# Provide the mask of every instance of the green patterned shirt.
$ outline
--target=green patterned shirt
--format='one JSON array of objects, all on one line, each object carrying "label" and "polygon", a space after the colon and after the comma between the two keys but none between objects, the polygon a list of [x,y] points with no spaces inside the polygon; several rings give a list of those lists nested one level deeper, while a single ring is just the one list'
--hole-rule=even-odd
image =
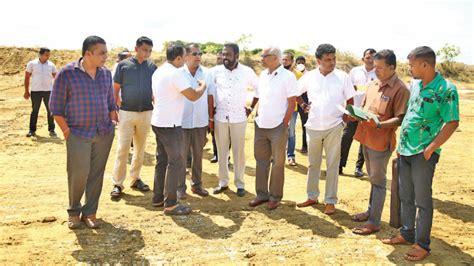
[{"label": "green patterned shirt", "polygon": [[[446,123],[453,121],[459,121],[459,100],[456,87],[437,73],[436,77],[426,86],[422,88],[422,81],[416,83],[412,86],[410,99],[408,105],[408,109],[401,126],[400,139],[398,147],[398,151],[401,155],[408,156],[419,154],[434,140]],[[439,147],[435,152],[439,154],[441,150]]]}]

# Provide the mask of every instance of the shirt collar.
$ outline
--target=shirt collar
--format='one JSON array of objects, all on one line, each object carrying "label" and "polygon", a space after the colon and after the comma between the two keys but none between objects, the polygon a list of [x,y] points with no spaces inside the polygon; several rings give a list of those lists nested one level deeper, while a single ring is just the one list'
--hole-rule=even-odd
[{"label": "shirt collar", "polygon": [[[184,67],[183,67],[186,73],[192,76],[188,66],[189,65],[185,64]],[[198,76],[198,73],[201,73],[203,71],[201,65],[199,65],[197,70],[196,71],[195,76]]]},{"label": "shirt collar", "polygon": [[436,88],[438,83],[442,80],[442,77],[439,72],[436,72],[436,75],[434,79],[424,87],[423,88],[422,81],[420,81],[420,86],[422,89],[430,87],[429,88],[435,89]]},{"label": "shirt collar", "polygon": [[280,64],[280,66],[271,73],[270,72],[267,68],[268,73],[267,74],[272,76],[276,76],[283,71],[284,68],[282,64]]},{"label": "shirt collar", "polygon": [[379,79],[378,84],[380,85],[380,89],[381,88],[387,85],[391,88],[393,88],[397,79],[398,79],[398,77],[396,73],[394,73],[391,78],[386,81],[387,82],[381,82]]},{"label": "shirt collar", "polygon": [[[78,61],[74,62],[74,68],[76,68],[84,72],[85,73],[86,73],[85,68],[83,66],[83,57],[81,57]],[[96,76],[97,78],[98,73],[101,72],[102,67],[97,67],[97,71]]]}]

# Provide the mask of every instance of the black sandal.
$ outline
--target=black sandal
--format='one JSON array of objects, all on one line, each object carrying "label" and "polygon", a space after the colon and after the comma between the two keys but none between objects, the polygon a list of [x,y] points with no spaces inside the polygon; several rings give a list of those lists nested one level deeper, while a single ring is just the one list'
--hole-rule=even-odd
[{"label": "black sandal", "polygon": [[170,210],[165,209],[164,212],[165,215],[189,215],[192,211],[193,210],[189,207],[182,205],[178,204],[174,209]]},{"label": "black sandal", "polygon": [[144,183],[141,179],[137,179],[131,186],[131,188],[144,192],[149,191],[150,189],[148,185]]}]

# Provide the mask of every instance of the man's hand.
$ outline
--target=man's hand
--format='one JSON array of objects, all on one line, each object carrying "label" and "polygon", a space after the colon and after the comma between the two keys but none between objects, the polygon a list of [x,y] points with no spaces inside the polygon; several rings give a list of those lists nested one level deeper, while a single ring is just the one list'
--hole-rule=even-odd
[{"label": "man's hand", "polygon": [[67,140],[70,134],[70,129],[68,126],[66,129],[62,130],[64,138],[66,139],[64,140]]},{"label": "man's hand", "polygon": [[25,100],[28,100],[30,97],[30,92],[29,91],[25,91],[24,95],[23,96]]},{"label": "man's hand", "polygon": [[206,82],[202,80],[198,80],[197,82],[199,86],[203,86],[203,89],[206,89],[207,87],[207,86]]},{"label": "man's hand", "polygon": [[250,113],[251,114],[253,110],[253,108],[249,107],[245,107],[246,116],[249,117]]},{"label": "man's hand", "polygon": [[209,119],[208,123],[208,127],[211,132],[214,131],[214,120]]},{"label": "man's hand", "polygon": [[427,145],[429,146],[425,148],[423,152],[423,155],[426,161],[428,161],[431,157],[433,153],[435,150],[431,148],[431,145]]},{"label": "man's hand", "polygon": [[309,113],[311,105],[311,103],[303,103],[300,107],[302,108],[305,113]]},{"label": "man's hand", "polygon": [[283,123],[286,129],[287,128],[289,127],[289,123],[291,118],[289,119],[284,119]]},{"label": "man's hand", "polygon": [[371,117],[370,119],[362,122],[363,124],[364,122],[364,125],[370,128],[377,128],[377,124]]}]

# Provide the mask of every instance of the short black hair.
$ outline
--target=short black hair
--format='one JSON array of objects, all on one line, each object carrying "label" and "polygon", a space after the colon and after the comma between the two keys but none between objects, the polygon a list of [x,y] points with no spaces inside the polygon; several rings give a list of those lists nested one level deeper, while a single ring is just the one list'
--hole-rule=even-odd
[{"label": "short black hair", "polygon": [[365,57],[366,53],[369,52],[370,54],[374,54],[378,52],[374,49],[372,48],[367,48],[363,53],[363,57]]},{"label": "short black hair", "polygon": [[306,60],[304,56],[298,56],[295,61],[304,61],[302,62],[306,63]]},{"label": "short black hair", "polygon": [[190,44],[185,47],[186,53],[190,53],[191,49],[191,48],[195,48],[200,49],[200,48],[199,44],[195,43],[192,43]]},{"label": "short black hair", "polygon": [[336,53],[336,50],[334,46],[330,44],[322,44],[318,46],[316,50],[315,55],[317,59],[321,59],[322,58],[324,54],[331,54]]},{"label": "short black hair", "polygon": [[417,59],[421,59],[433,66],[437,65],[436,64],[436,55],[435,53],[430,47],[426,46],[420,46],[411,51],[407,57],[407,59],[411,59],[409,58],[413,57]]},{"label": "short black hair", "polygon": [[139,38],[138,38],[136,42],[136,46],[138,47],[144,44],[146,44],[150,46],[153,46],[153,42],[150,38],[143,36]]},{"label": "short black hair", "polygon": [[234,54],[239,54],[239,46],[235,43],[225,43],[224,46],[224,48],[231,48],[233,50]]},{"label": "short black hair", "polygon": [[105,40],[98,36],[93,35],[86,38],[83,43],[82,50],[82,56],[84,56],[87,50],[88,51],[92,51],[93,46],[94,46],[97,44],[102,44],[106,45],[106,44]]},{"label": "short black hair", "polygon": [[287,51],[283,53],[285,54],[283,55],[288,55],[292,61],[293,59],[294,61],[294,54],[291,52]]},{"label": "short black hair", "polygon": [[52,51],[50,49],[45,47],[41,47],[39,51],[39,55],[42,55],[46,53]]},{"label": "short black hair", "polygon": [[396,67],[396,57],[394,52],[392,51],[394,50],[385,49],[380,51],[375,54],[374,59],[379,60],[384,60],[385,64],[394,66],[395,69]]},{"label": "short black hair", "polygon": [[185,50],[182,44],[176,43],[177,44],[172,44],[167,48],[166,53],[166,59],[169,61],[173,61],[179,56],[183,57],[184,55]]}]

